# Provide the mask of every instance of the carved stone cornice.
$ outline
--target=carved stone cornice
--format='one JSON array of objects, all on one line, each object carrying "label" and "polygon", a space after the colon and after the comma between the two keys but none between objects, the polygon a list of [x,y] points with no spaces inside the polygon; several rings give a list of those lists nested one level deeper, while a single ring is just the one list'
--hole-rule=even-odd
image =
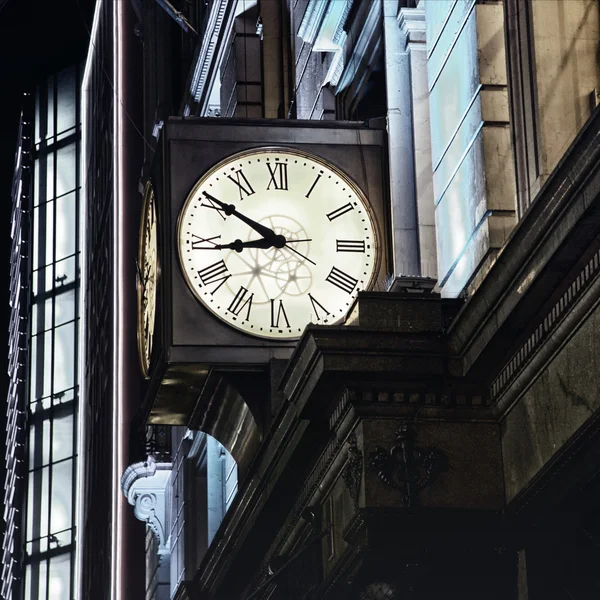
[{"label": "carved stone cornice", "polygon": [[306,42],[310,44],[314,43],[326,9],[330,3],[325,0],[310,0],[305,10],[297,35]]},{"label": "carved stone cornice", "polygon": [[[201,42],[198,46],[195,58],[195,65],[191,74],[191,79],[189,85],[189,95],[191,100],[200,105],[201,114],[208,104],[209,89],[212,82],[211,73],[218,73],[217,62],[214,55],[218,53],[219,46],[227,36],[227,32],[233,23],[233,17],[237,3],[226,0],[214,0],[211,4],[210,12],[208,16],[207,25],[203,33],[200,37]],[[190,114],[189,105],[187,114]]]},{"label": "carved stone cornice", "polygon": [[564,292],[551,307],[546,314],[539,317],[539,323],[506,364],[491,385],[491,400],[495,405],[494,409],[498,415],[505,414],[525,392],[536,377],[552,359],[577,327],[595,307],[600,300],[600,248],[585,265]]},{"label": "carved stone cornice", "polygon": [[133,464],[126,469],[121,479],[121,488],[128,501],[134,508],[134,514],[139,520],[147,523],[156,536],[159,543],[159,554],[169,552],[168,532],[166,530],[166,500],[167,484],[171,473],[172,463],[156,463],[150,455],[146,461]]},{"label": "carved stone cornice", "polygon": [[344,69],[337,87],[336,94],[350,86],[354,79],[363,80],[364,76],[360,71],[369,69],[381,43],[382,33],[381,25],[382,21],[382,3],[378,0],[372,2],[371,6],[365,20],[359,36],[351,52],[349,59],[344,63]]}]

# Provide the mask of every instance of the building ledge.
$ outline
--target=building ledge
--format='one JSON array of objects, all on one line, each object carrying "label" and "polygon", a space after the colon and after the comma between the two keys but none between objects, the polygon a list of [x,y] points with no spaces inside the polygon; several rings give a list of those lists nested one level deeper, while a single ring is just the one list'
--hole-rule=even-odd
[{"label": "building ledge", "polygon": [[489,380],[494,378],[519,340],[540,316],[549,297],[565,283],[565,279],[591,245],[600,231],[600,111],[596,109],[511,235],[486,277],[459,313],[449,329],[448,340],[450,352],[459,359],[456,376],[467,375]]}]

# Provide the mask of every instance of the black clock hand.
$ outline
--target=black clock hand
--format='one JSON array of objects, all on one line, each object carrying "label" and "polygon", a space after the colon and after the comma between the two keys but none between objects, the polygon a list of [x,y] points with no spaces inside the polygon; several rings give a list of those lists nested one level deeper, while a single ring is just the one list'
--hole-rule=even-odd
[{"label": "black clock hand", "polygon": [[237,252],[241,252],[244,248],[248,248],[269,249],[273,247],[273,243],[272,240],[265,238],[258,240],[254,240],[243,242],[239,239],[237,239],[233,242],[228,244],[218,244],[210,249],[229,249],[234,250]]},{"label": "black clock hand", "polygon": [[[274,247],[273,241],[265,238],[258,240],[252,240],[244,242],[237,238],[233,243],[223,244],[215,244],[212,246],[201,249],[216,250],[229,249],[237,251],[235,252],[240,252],[245,248],[271,249],[270,248]],[[305,242],[312,241],[312,239],[305,239],[301,240],[294,240],[294,242]]]},{"label": "black clock hand", "polygon": [[274,247],[281,248],[285,245],[286,241],[285,237],[280,235],[276,235],[273,230],[245,216],[237,211],[235,205],[224,203],[208,193],[204,191],[202,192],[204,196],[221,207],[223,211],[228,216],[232,215],[236,217],[256,231],[266,239],[271,241]]}]

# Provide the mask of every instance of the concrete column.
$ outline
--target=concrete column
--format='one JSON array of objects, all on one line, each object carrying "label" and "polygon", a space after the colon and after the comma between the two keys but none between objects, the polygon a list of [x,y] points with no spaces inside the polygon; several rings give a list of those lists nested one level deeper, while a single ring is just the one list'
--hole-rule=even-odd
[{"label": "concrete column", "polygon": [[419,255],[421,275],[437,279],[437,261],[431,142],[430,119],[428,95],[426,29],[424,8],[422,4],[414,9],[403,8],[398,12],[398,24],[402,33],[410,65],[410,83],[412,115],[412,135]]},{"label": "concrete column", "polygon": [[288,84],[288,64],[289,58],[288,45],[285,40],[289,29],[285,20],[287,13],[286,3],[282,0],[261,0],[260,6],[262,26],[263,46],[263,78],[264,118],[286,118],[289,110]]},{"label": "concrete column", "polygon": [[383,0],[383,20],[385,63],[387,90],[387,122],[389,138],[389,158],[391,210],[392,217],[394,274],[411,276],[420,275],[415,184],[413,150],[410,61],[406,46],[406,40],[398,26],[398,0]]}]

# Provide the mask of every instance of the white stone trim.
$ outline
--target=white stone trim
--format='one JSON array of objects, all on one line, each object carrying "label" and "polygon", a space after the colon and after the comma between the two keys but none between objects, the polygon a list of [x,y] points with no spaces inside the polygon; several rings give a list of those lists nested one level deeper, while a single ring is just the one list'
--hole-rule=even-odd
[{"label": "white stone trim", "polygon": [[170,552],[167,532],[165,528],[167,508],[166,504],[167,486],[171,473],[172,463],[156,463],[152,456],[148,456],[147,461],[132,464],[126,469],[121,478],[121,490],[128,500],[129,504],[134,507],[134,514],[139,520],[147,523],[156,536],[159,543],[159,555]]},{"label": "white stone trim", "polygon": [[399,28],[405,36],[407,45],[411,43],[426,43],[426,33],[425,10],[417,8],[408,9],[403,7],[398,13],[397,19]]},{"label": "white stone trim", "polygon": [[190,92],[196,103],[199,102],[202,95],[207,84],[207,77],[210,66],[211,65],[223,23],[226,10],[230,0],[215,0],[212,5],[199,54],[195,66],[190,88]]},{"label": "white stone trim", "polygon": [[310,0],[304,13],[298,32],[298,36],[306,42],[312,44],[313,44],[316,38],[319,28],[321,24],[323,15],[331,0]]}]

